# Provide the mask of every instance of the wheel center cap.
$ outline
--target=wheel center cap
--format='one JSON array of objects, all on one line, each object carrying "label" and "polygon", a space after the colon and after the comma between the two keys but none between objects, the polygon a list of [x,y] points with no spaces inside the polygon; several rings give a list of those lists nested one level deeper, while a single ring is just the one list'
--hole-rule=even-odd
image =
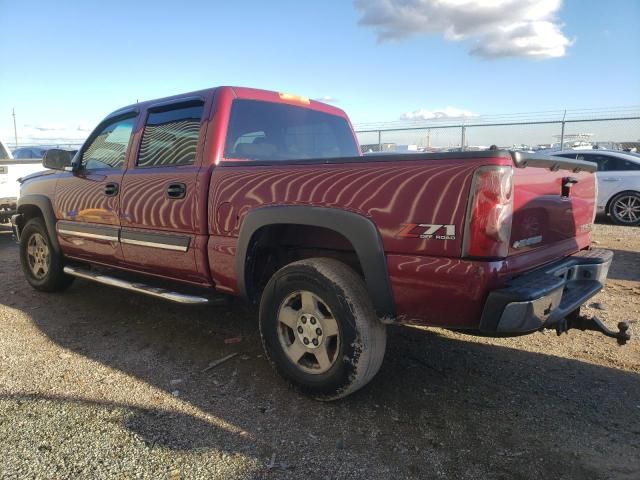
[{"label": "wheel center cap", "polygon": [[322,326],[319,320],[315,315],[303,313],[298,319],[296,326],[296,334],[305,347],[313,349],[318,347],[321,345],[324,335]]}]

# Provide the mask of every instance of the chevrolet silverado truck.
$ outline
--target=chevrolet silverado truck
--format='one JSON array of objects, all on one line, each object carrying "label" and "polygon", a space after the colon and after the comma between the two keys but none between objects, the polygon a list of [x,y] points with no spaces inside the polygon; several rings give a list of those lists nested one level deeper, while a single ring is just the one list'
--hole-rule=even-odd
[{"label": "chevrolet silverado truck", "polygon": [[417,324],[497,336],[528,334],[548,327],[563,333],[571,328],[599,330],[623,343],[631,337],[626,323],[617,332],[579,313],[579,306],[603,288],[613,253],[590,247],[596,192],[593,162],[499,151],[362,156],[351,124],[343,110],[296,95],[235,87],[220,87],[127,106],[105,117],[73,158],[61,150],[48,151],[42,163],[51,170],[23,178],[17,214],[12,218],[26,280],[37,290],[49,292],[65,290],[76,277],[184,304],[209,304],[237,296],[259,305],[259,328],[266,355],[279,374],[300,390],[318,399],[330,400],[346,396],[370,382],[384,359],[387,324]]}]

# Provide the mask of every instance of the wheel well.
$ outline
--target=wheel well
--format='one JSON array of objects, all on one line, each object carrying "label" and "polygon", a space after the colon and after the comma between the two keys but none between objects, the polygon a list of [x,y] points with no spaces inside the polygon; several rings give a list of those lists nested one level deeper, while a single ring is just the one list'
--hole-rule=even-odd
[{"label": "wheel well", "polygon": [[276,271],[290,263],[307,258],[318,257],[333,258],[343,262],[352,268],[363,278],[362,267],[353,245],[349,241],[346,237],[334,230],[323,227],[294,224],[275,224],[262,227],[252,235],[247,252],[245,267],[245,277],[247,293],[251,300],[258,299],[267,282]]},{"label": "wheel well", "polygon": [[18,208],[18,213],[22,214],[22,217],[18,221],[18,227],[22,230],[28,221],[34,218],[44,218],[43,213],[40,208],[34,205],[27,204],[29,205],[23,205]]},{"label": "wheel well", "polygon": [[611,197],[607,202],[605,209],[605,213],[609,215],[609,209],[614,198],[615,198],[621,194],[633,194],[640,195],[640,192],[632,190],[625,190],[616,193],[613,195]]}]

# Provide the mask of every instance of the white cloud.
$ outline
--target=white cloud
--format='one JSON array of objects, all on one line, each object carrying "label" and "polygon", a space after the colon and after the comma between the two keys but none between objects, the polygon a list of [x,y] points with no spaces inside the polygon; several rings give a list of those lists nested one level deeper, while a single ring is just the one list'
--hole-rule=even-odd
[{"label": "white cloud", "polygon": [[563,0],[354,0],[354,5],[362,14],[358,24],[373,28],[379,41],[400,40],[422,34],[439,34],[452,41],[468,41],[471,54],[489,58],[513,56],[539,58],[548,58],[565,56],[567,48],[574,42],[564,35],[556,17]]},{"label": "white cloud", "polygon": [[403,120],[436,120],[459,119],[469,118],[479,116],[472,112],[449,106],[443,109],[433,110],[421,109],[411,112],[403,113],[400,118]]}]

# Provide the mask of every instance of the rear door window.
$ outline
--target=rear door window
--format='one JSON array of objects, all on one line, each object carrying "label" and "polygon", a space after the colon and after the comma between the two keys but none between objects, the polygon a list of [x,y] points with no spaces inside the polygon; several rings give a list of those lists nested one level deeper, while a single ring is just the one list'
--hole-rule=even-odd
[{"label": "rear door window", "polygon": [[204,103],[198,103],[154,110],[149,113],[143,134],[137,162],[137,167],[157,167],[187,165],[195,164],[196,159],[200,128],[204,107]]},{"label": "rear door window", "polygon": [[225,146],[225,158],[274,161],[322,158],[347,157],[359,155],[358,148],[349,124],[343,117],[296,106],[269,102],[250,100],[235,100],[232,105],[230,121]]}]

